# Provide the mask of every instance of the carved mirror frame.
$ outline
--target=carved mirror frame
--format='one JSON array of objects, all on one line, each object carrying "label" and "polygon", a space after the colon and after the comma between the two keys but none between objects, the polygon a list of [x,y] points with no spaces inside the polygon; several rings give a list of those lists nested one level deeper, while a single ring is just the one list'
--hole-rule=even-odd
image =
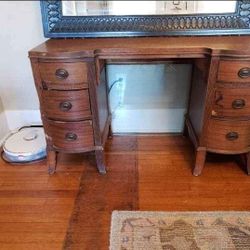
[{"label": "carved mirror frame", "polygon": [[238,0],[235,13],[219,14],[206,14],[184,15],[174,15],[120,16],[62,16],[62,3],[60,0],[54,1],[45,0],[47,1],[41,1],[41,10],[45,37],[49,38],[72,37],[120,37],[143,36],[168,36],[213,35],[243,35],[250,34],[250,0]]}]

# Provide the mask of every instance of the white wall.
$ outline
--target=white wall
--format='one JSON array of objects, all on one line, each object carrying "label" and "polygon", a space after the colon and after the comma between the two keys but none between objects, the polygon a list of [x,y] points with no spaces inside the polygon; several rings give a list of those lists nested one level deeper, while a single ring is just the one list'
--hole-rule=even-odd
[{"label": "white wall", "polygon": [[1,145],[3,141],[3,140],[7,134],[8,134],[9,130],[7,123],[6,117],[4,112],[3,105],[1,99],[0,97],[0,147]]},{"label": "white wall", "polygon": [[[182,132],[184,124],[184,117],[187,108],[190,85],[192,68],[191,64],[181,64],[164,63],[160,64],[128,65],[109,65],[107,69],[109,86],[113,86],[109,93],[110,104],[112,115],[112,128],[115,133],[161,133],[170,132],[177,133]],[[120,81],[113,84],[118,78]]]},{"label": "white wall", "polygon": [[[0,21],[1,25],[0,34],[0,47],[1,51],[0,62],[0,94],[5,112],[10,128],[14,128],[23,122],[21,117],[29,115],[29,110],[39,110],[39,104],[34,84],[29,60],[28,55],[28,51],[39,44],[46,40],[43,35],[39,1],[0,1]],[[37,114],[35,118],[37,120]]]}]

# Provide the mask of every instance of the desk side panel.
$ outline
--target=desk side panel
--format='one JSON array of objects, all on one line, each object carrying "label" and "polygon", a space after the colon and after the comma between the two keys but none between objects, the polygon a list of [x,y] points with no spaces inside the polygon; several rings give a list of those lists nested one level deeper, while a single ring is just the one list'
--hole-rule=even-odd
[{"label": "desk side panel", "polygon": [[203,124],[204,120],[204,114],[206,103],[206,99],[207,83],[209,67],[209,59],[205,58],[206,59],[198,59],[194,60],[192,85],[191,90],[189,107],[188,116],[190,122],[193,128],[196,138],[197,142],[199,142],[200,137],[202,133]]},{"label": "desk side panel", "polygon": [[95,64],[93,63],[90,69],[90,76],[91,78],[89,79],[90,91],[91,107],[93,115],[94,122],[95,138],[95,145],[98,147],[104,147],[108,134],[110,122],[110,118],[111,120],[108,103],[107,83],[106,78],[105,67],[102,68],[102,70],[96,70]]}]

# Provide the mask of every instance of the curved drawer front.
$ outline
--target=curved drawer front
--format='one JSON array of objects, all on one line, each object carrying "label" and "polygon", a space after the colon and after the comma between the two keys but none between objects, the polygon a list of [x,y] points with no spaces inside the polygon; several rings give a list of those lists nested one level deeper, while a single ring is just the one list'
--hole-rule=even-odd
[{"label": "curved drawer front", "polygon": [[250,117],[250,89],[244,89],[218,88],[215,92],[215,96],[214,98],[212,116],[221,117],[238,117],[236,118],[245,117]]},{"label": "curved drawer front", "polygon": [[48,90],[42,91],[43,104],[42,105],[43,112],[46,117],[55,120],[63,120],[67,121],[82,120],[85,118],[90,118],[91,116],[89,96],[88,89],[83,89],[85,90],[64,91]]},{"label": "curved drawer front", "polygon": [[235,152],[235,153],[249,150],[250,144],[250,120],[246,121],[229,121],[213,119],[210,119],[209,123],[208,132],[206,136],[207,148],[214,150],[229,151]]},{"label": "curved drawer front", "polygon": [[225,82],[250,82],[250,61],[245,60],[221,60],[219,64],[218,74],[217,77],[218,81]]},{"label": "curved drawer front", "polygon": [[89,148],[94,146],[94,144],[92,122],[91,120],[78,122],[62,122],[46,120],[46,125],[45,125],[48,136],[52,138],[52,142],[54,147],[60,149],[73,152],[76,151],[84,150],[85,148]]},{"label": "curved drawer front", "polygon": [[51,89],[56,89],[60,90],[67,89],[79,89],[87,87],[87,81],[88,77],[87,73],[88,69],[87,63],[81,62],[70,63],[56,62],[42,62],[40,63],[39,64],[39,68],[44,87],[44,88]]}]

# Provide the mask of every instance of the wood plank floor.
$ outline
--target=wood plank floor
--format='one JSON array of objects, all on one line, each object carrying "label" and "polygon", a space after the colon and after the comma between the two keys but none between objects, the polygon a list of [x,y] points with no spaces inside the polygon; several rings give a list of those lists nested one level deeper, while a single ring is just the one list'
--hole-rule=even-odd
[{"label": "wood plank floor", "polygon": [[[106,159],[109,173],[105,176],[101,176],[96,172],[93,155],[88,154],[68,155],[60,154],[57,174],[48,176],[44,161],[39,163],[23,166],[12,166],[0,160],[0,249],[37,249],[87,249],[108,249],[108,239],[110,223],[110,217],[112,209],[128,209],[170,211],[188,211],[245,210],[250,211],[250,178],[242,168],[234,161],[235,157],[210,155],[201,177],[192,177],[191,172],[193,161],[193,154],[192,147],[187,139],[180,136],[145,136],[126,137],[118,136],[108,141],[106,149]],[[72,213],[74,209],[81,185],[81,201],[83,198],[86,206],[81,207],[80,214],[85,215],[83,224],[79,227],[75,226],[72,219]],[[78,244],[70,242],[69,236],[72,236],[72,242],[78,234],[80,239]],[[132,185],[126,188],[131,191],[125,194],[122,185]],[[135,178],[136,182],[131,182],[131,178]],[[138,171],[132,176],[134,170]],[[124,196],[119,196],[119,192]]]}]

